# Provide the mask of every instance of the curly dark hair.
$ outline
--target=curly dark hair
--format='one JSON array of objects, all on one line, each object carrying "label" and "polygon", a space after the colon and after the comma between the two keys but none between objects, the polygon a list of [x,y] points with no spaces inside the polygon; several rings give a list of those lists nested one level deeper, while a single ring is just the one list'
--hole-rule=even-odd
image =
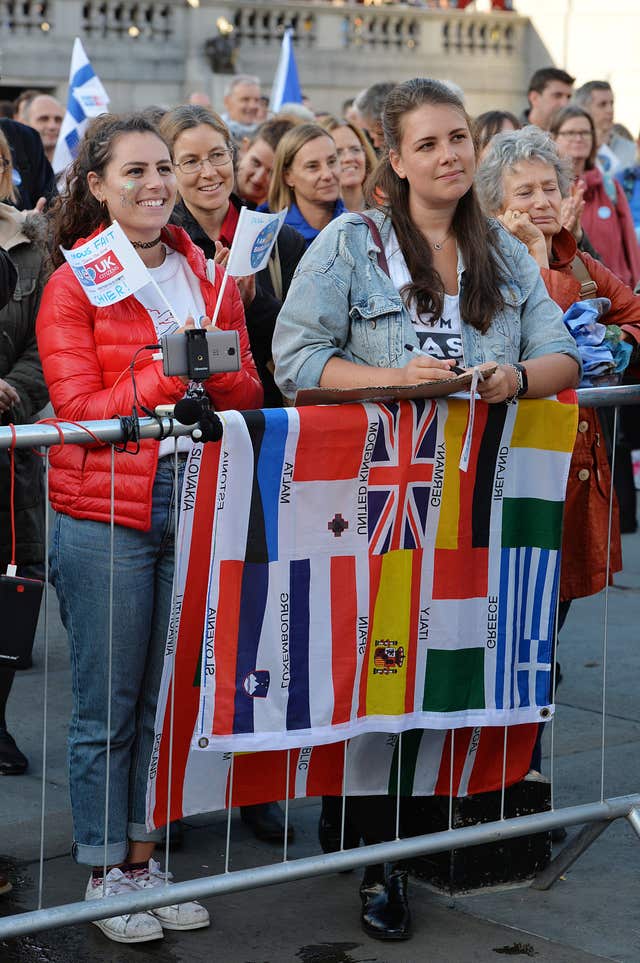
[{"label": "curly dark hair", "polygon": [[49,214],[52,223],[53,245],[52,259],[55,267],[65,262],[59,247],[69,249],[81,238],[87,237],[103,224],[108,215],[89,189],[87,176],[91,171],[102,176],[113,155],[114,145],[119,136],[130,133],[151,133],[166,143],[157,128],[144,113],[121,115],[106,113],[96,118],[90,123],[80,144],[79,153],[68,171],[66,188],[52,205]]},{"label": "curly dark hair", "polygon": [[[417,78],[397,85],[387,96],[382,115],[382,123],[385,139],[385,149],[377,167],[365,187],[367,201],[383,208],[391,219],[412,280],[401,293],[416,304],[417,313],[440,317],[444,304],[444,287],[441,277],[434,267],[431,248],[425,237],[412,220],[409,207],[409,184],[407,179],[398,177],[389,161],[389,150],[399,151],[403,134],[403,121],[407,114],[424,105],[449,106],[459,111],[471,129],[471,122],[460,100],[447,84],[431,79]],[[495,314],[504,306],[499,284],[502,278],[495,230],[482,211],[473,186],[458,201],[452,224],[452,228],[465,265],[465,283],[460,295],[461,319],[483,333],[487,331]]]}]

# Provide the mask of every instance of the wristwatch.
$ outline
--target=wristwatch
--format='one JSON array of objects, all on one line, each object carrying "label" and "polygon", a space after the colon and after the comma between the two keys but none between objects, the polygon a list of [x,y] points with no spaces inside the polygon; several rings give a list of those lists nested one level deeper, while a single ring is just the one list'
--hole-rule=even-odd
[{"label": "wristwatch", "polygon": [[516,392],[504,401],[508,404],[513,404],[527,392],[528,388],[528,378],[526,368],[521,363],[514,363],[510,365],[515,370],[516,376]]}]

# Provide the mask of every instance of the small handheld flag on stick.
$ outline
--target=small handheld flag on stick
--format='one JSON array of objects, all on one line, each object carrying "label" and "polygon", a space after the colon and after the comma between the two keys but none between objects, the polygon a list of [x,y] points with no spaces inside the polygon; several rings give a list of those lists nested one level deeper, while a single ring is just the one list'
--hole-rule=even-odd
[{"label": "small handheld flag on stick", "polygon": [[242,207],[215,307],[212,323],[216,324],[228,276],[243,277],[259,272],[267,265],[269,257],[287,213],[286,208],[275,214],[253,211]]},{"label": "small handheld flag on stick", "polygon": [[101,82],[93,70],[79,38],[75,38],[70,69],[67,107],[56,146],[52,165],[55,174],[58,175],[65,171],[77,155],[80,142],[90,119],[106,112],[109,104],[109,98]]},{"label": "small handheld flag on stick", "polygon": [[284,31],[280,57],[274,80],[270,101],[270,110],[275,113],[279,111],[283,103],[302,103],[302,95],[293,48],[293,31],[290,27]]}]

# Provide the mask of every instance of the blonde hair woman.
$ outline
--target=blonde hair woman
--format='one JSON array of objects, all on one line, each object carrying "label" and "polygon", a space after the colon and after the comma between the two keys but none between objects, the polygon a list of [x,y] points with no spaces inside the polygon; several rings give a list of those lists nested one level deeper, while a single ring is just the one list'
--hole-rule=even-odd
[{"label": "blonde hair woman", "polygon": [[377,160],[374,150],[362,131],[352,123],[329,116],[320,123],[331,135],[336,143],[337,153],[341,168],[340,181],[342,196],[346,209],[352,212],[364,211],[367,206],[364,195],[364,184],[376,166]]},{"label": "blonde hair woman", "polygon": [[284,135],[276,150],[268,201],[268,210],[275,212],[287,207],[288,213],[285,222],[302,234],[308,247],[323,228],[346,210],[340,192],[340,166],[335,142],[330,134],[322,126],[315,124],[301,124]]}]

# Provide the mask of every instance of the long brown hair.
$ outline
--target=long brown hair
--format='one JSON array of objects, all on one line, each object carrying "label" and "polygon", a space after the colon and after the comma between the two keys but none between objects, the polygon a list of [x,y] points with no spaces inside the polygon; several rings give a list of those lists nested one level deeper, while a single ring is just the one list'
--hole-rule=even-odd
[{"label": "long brown hair", "polygon": [[90,190],[88,184],[88,173],[93,172],[102,177],[113,155],[115,142],[120,136],[130,133],[150,133],[163,140],[156,127],[142,114],[117,115],[107,113],[99,116],[90,123],[80,144],[79,153],[68,171],[66,189],[56,200],[50,212],[53,231],[53,248],[52,259],[55,267],[65,262],[59,246],[69,249],[81,238],[86,238],[101,226],[109,217],[107,212]]},{"label": "long brown hair", "polygon": [[[394,172],[389,159],[389,150],[399,151],[403,134],[403,121],[407,114],[423,105],[451,107],[459,111],[470,128],[470,120],[461,101],[448,86],[436,80],[417,78],[395,86],[386,98],[381,120],[385,138],[385,151],[366,187],[367,201],[385,209],[392,222],[412,280],[400,293],[410,301],[414,301],[417,313],[440,317],[444,304],[444,284],[433,264],[431,247],[411,218],[409,204],[409,183]],[[504,305],[499,283],[502,278],[495,232],[481,209],[472,185],[458,202],[451,225],[465,265],[465,282],[460,294],[460,309],[463,320],[483,333],[487,331],[495,315]]]}]

